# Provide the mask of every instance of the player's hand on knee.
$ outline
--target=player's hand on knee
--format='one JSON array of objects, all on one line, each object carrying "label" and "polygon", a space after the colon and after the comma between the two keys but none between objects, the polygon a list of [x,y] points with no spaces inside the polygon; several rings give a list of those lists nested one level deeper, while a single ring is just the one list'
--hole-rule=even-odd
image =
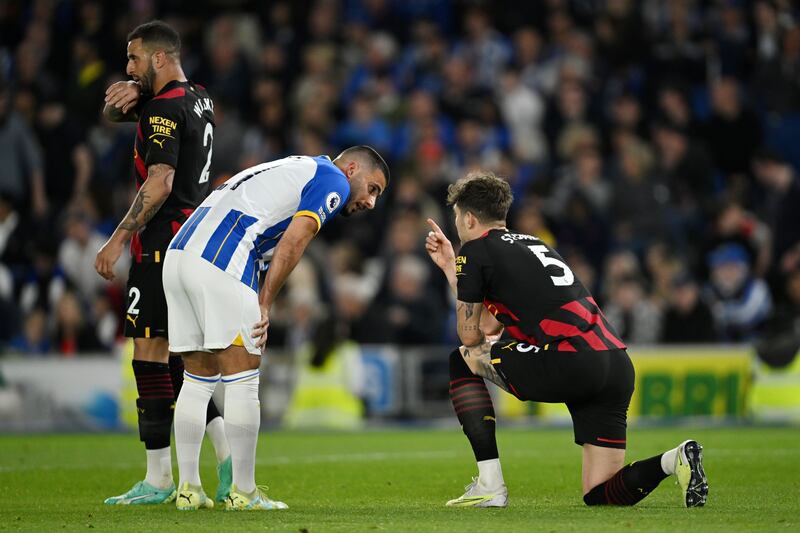
[{"label": "player's hand on knee", "polygon": [[113,84],[106,89],[105,103],[109,106],[120,109],[123,114],[126,113],[135,106],[138,102],[141,90],[140,85],[133,81],[121,81]]},{"label": "player's hand on knee", "polygon": [[257,339],[255,343],[257,348],[263,348],[267,340],[267,332],[269,324],[268,310],[261,306],[261,319],[253,326],[253,330],[251,336],[252,338]]}]

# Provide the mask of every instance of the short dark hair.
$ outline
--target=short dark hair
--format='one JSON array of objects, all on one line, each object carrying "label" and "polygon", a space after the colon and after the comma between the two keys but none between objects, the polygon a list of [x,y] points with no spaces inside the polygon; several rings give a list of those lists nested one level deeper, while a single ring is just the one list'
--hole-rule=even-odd
[{"label": "short dark hair", "polygon": [[180,55],[181,42],[179,35],[175,29],[168,24],[160,20],[154,20],[140,25],[128,34],[127,39],[129,42],[138,38],[142,40],[142,44],[151,48],[156,47],[162,47],[165,53],[176,56]]},{"label": "short dark hair", "polygon": [[388,186],[390,179],[390,173],[388,165],[382,156],[373,148],[367,145],[358,145],[344,149],[338,157],[358,155],[363,157],[370,164],[371,168],[380,170],[384,176],[386,181],[386,185]]},{"label": "short dark hair", "polygon": [[472,212],[481,223],[505,220],[513,198],[510,186],[508,182],[489,171],[474,171],[449,186],[447,201],[448,205],[458,205],[459,210]]}]

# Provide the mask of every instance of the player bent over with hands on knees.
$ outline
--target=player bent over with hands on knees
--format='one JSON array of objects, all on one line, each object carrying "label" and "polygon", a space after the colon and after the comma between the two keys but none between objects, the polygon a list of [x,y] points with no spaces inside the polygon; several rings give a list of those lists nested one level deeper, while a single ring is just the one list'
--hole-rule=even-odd
[{"label": "player bent over with hands on knees", "polygon": [[[573,420],[575,442],[583,448],[582,474],[583,501],[588,505],[634,505],[645,497],[665,478],[675,474],[682,490],[685,507],[704,506],[709,488],[702,464],[701,445],[691,439],[662,454],[625,465],[627,411],[634,388],[634,369],[625,347],[593,299],[556,251],[534,236],[514,233],[507,229],[505,219],[513,198],[508,183],[490,173],[474,172],[449,187],[447,202],[454,207],[456,228],[462,245],[458,256],[438,225],[431,219],[426,248],[434,263],[442,269],[457,299],[457,327],[462,346],[450,354],[450,396],[459,421],[473,449],[479,473],[462,496],[447,502],[447,506],[468,507],[506,507],[508,496],[501,469],[495,434],[495,411],[484,378],[522,400],[566,404]],[[504,327],[513,339],[494,341]]]},{"label": "player bent over with hands on knees", "polygon": [[[162,284],[162,269],[165,252],[172,237],[209,192],[208,174],[214,125],[213,106],[205,90],[186,79],[180,63],[180,37],[174,29],[161,21],[152,21],[138,26],[128,36],[126,73],[134,80],[115,83],[107,90],[104,116],[113,122],[138,121],[133,153],[134,173],[138,192],[127,214],[96,256],[95,269],[106,279],[114,279],[113,268],[129,238],[132,259],[126,292],[125,337],[133,337],[134,349],[132,364],[138,392],[137,405],[140,439],[144,442],[147,456],[146,477],[123,494],[105,499],[107,505],[135,505],[170,503],[177,497],[172,475],[170,444],[174,404],[183,383],[183,363],[179,356],[170,357],[167,338],[167,305]],[[203,419],[215,449],[219,479],[216,497],[221,502],[227,497],[231,482],[231,459],[222,419],[212,401]]]},{"label": "player bent over with hands on knees", "polygon": [[[175,428],[180,478],[177,507],[188,510],[211,506],[201,487],[198,465],[206,407],[219,380],[225,384],[225,430],[230,444],[233,466],[233,484],[225,505],[227,510],[263,510],[287,508],[285,503],[271,500],[255,483],[255,455],[261,416],[258,397],[260,356],[267,340],[270,306],[309,243],[325,223],[341,212],[344,216],[372,208],[390,181],[387,164],[377,152],[366,145],[347,148],[333,162],[327,157],[293,156],[251,167],[227,180],[200,205],[170,243],[164,266],[164,285],[168,302],[170,350],[183,354],[186,367],[186,379],[176,405]],[[267,270],[259,290],[259,270]]]}]

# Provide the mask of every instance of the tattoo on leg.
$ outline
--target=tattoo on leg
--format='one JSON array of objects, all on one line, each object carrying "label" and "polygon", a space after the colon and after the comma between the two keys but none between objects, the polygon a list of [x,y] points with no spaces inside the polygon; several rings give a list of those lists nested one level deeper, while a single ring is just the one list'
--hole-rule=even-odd
[{"label": "tattoo on leg", "polygon": [[510,392],[507,386],[491,363],[491,350],[492,342],[486,342],[476,347],[462,348],[462,354],[468,366],[473,373],[492,382],[505,391]]}]

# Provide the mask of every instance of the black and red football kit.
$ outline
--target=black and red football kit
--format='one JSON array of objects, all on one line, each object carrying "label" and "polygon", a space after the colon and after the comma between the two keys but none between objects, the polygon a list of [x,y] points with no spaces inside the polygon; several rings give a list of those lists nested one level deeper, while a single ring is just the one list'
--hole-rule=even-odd
[{"label": "black and red football kit", "polygon": [[608,447],[625,448],[627,410],[633,390],[634,371],[623,342],[604,316],[592,297],[555,250],[534,236],[514,233],[504,229],[495,229],[463,245],[456,260],[458,300],[470,303],[480,303],[505,326],[505,331],[515,340],[502,340],[492,346],[492,363],[511,391],[522,400],[567,404],[572,416],[576,442]]},{"label": "black and red football kit", "polygon": [[127,289],[127,301],[125,325],[125,337],[167,337],[167,307],[162,284],[162,262],[169,243],[185,221],[209,193],[209,168],[211,163],[214,122],[213,103],[204,88],[189,81],[173,81],[168,83],[140,109],[134,148],[134,175],[138,191],[147,179],[149,166],[156,164],[167,164],[175,169],[171,193],[150,221],[133,236],[130,245],[132,260]]}]

